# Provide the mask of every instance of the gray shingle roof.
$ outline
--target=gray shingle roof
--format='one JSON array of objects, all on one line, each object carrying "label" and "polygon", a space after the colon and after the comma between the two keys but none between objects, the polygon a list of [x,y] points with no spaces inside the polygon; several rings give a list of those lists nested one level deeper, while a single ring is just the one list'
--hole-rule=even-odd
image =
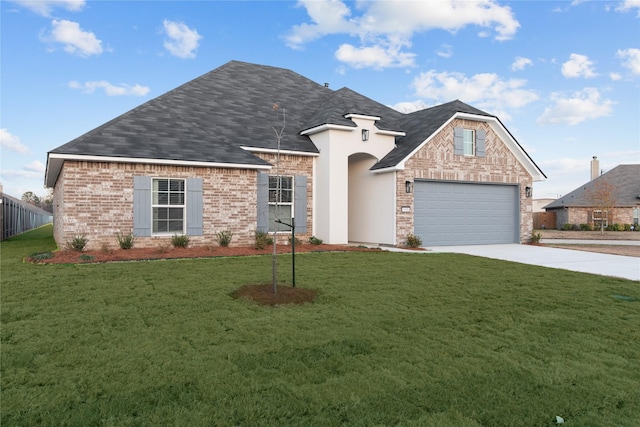
[{"label": "gray shingle roof", "polygon": [[158,97],[51,151],[50,153],[162,159],[244,164],[267,164],[239,147],[244,146],[275,149],[277,145],[274,133],[269,124],[276,117],[272,107],[276,103],[286,111],[286,129],[281,142],[281,149],[317,153],[317,149],[307,136],[299,136],[299,130],[310,111],[314,111],[333,91],[291,71],[279,68],[232,61],[220,67]]},{"label": "gray shingle roof", "polygon": [[495,117],[487,113],[457,100],[451,102],[418,111],[403,116],[401,124],[406,133],[406,137],[399,137],[396,141],[396,148],[394,149],[378,163],[371,168],[373,169],[382,169],[395,166],[404,159],[416,148],[421,144],[455,114],[459,112],[484,116]]},{"label": "gray shingle roof", "polygon": [[590,207],[594,206],[594,202],[589,196],[589,190],[601,182],[606,182],[611,184],[615,189],[614,197],[616,201],[616,206],[621,207],[627,207],[640,206],[640,164],[631,164],[627,165],[619,165],[595,179],[585,184],[545,206],[545,209],[554,209],[568,207]]},{"label": "gray shingle roof", "polygon": [[135,108],[50,152],[55,159],[55,165],[48,159],[46,184],[50,186],[54,184],[61,166],[61,158],[74,155],[137,159],[151,159],[232,164],[260,167],[269,164],[241,147],[276,150],[277,144],[274,132],[270,125],[275,120],[274,103],[286,111],[286,124],[280,149],[315,154],[318,150],[309,137],[300,132],[325,124],[356,126],[353,121],[344,117],[347,113],[381,117],[376,123],[379,130],[406,132],[406,137],[396,137],[397,146],[371,169],[379,169],[396,166],[443,124],[458,112],[494,117],[458,100],[409,114],[403,114],[347,88],[334,91],[292,71],[285,69],[236,61],[232,61]]},{"label": "gray shingle roof", "polygon": [[396,131],[400,131],[403,114],[395,110],[351,90],[347,88],[343,88],[332,93],[314,112],[303,125],[301,131],[307,130],[325,124],[331,124],[355,127],[356,125],[353,121],[344,117],[346,114],[357,114],[380,117],[380,120],[376,122],[376,127],[381,130]]}]

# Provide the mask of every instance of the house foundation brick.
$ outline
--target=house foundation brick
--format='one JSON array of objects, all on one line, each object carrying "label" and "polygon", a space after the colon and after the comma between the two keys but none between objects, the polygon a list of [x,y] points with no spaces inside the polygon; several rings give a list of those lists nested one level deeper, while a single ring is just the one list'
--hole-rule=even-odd
[{"label": "house foundation brick", "polygon": [[[133,176],[149,176],[155,178],[201,178],[203,182],[203,236],[190,236],[190,246],[212,246],[216,244],[216,232],[229,231],[233,233],[232,246],[254,245],[254,235],[257,224],[257,171],[250,169],[212,168],[138,164],[65,161],[61,174],[54,189],[54,237],[59,247],[64,247],[76,236],[84,235],[88,240],[87,249],[112,249],[118,247],[117,234],[130,234],[133,229]],[[286,175],[308,175],[307,208],[307,234],[298,236],[304,240],[311,236],[312,179],[312,157],[280,156],[281,174]],[[161,247],[171,244],[171,235],[145,237],[136,236],[135,247]],[[267,154],[259,156],[275,164],[275,156]]]}]

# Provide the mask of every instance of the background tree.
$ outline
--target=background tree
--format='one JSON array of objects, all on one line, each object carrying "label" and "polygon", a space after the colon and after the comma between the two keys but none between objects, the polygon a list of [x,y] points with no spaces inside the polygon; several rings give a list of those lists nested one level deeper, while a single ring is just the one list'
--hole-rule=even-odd
[{"label": "background tree", "polygon": [[27,191],[22,195],[21,200],[32,205],[40,207],[40,198],[34,193],[30,191]]},{"label": "background tree", "polygon": [[603,180],[598,180],[589,188],[585,191],[585,195],[594,207],[594,209],[600,211],[600,229],[602,234],[604,231],[605,225],[605,220],[610,221],[614,221],[614,209],[617,204],[616,193],[616,188],[614,184]]}]

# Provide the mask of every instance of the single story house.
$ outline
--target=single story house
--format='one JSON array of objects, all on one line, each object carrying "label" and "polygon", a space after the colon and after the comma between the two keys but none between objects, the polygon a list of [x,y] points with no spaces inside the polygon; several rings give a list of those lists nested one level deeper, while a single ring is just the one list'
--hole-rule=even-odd
[{"label": "single story house", "polygon": [[[556,212],[556,228],[561,228],[566,224],[578,227],[582,224],[588,224],[597,229],[603,222],[605,227],[613,223],[634,225],[637,229],[640,213],[640,164],[629,164],[627,165],[619,165],[602,175],[596,174],[592,171],[592,180],[545,206],[546,212]],[[596,157],[591,168],[598,170]]]},{"label": "single story house", "polygon": [[127,112],[48,153],[44,185],[54,188],[54,237],[61,246],[80,233],[86,235],[89,249],[114,244],[116,233],[134,233],[137,247],[166,244],[174,234],[189,234],[191,245],[211,245],[218,231],[233,232],[232,245],[251,245],[256,230],[274,231],[276,217],[287,223],[294,217],[297,235],[304,241],[313,235],[331,245],[355,242],[388,245],[401,245],[410,233],[420,237],[425,245],[512,243],[528,240],[532,229],[532,183],[547,178],[497,117],[457,100],[406,115],[346,88],[334,90],[287,69],[232,61]]}]

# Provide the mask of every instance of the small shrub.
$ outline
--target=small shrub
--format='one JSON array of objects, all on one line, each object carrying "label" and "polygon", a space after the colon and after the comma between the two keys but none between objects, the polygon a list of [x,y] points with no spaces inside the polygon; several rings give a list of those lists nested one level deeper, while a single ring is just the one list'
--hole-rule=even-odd
[{"label": "small shrub", "polygon": [[216,233],[216,240],[220,246],[224,247],[228,247],[230,245],[233,235],[234,234],[230,231],[221,231]]},{"label": "small shrub", "polygon": [[83,261],[90,261],[94,259],[95,257],[91,255],[85,254],[83,254],[79,256],[79,260],[80,259]]},{"label": "small shrub", "polygon": [[76,235],[71,241],[67,243],[67,246],[74,251],[83,252],[88,242],[88,240],[84,234],[82,235]]},{"label": "small shrub", "polygon": [[593,231],[593,227],[592,224],[588,223],[584,224],[580,224],[580,229],[583,231]]},{"label": "small shrub", "polygon": [[178,248],[187,248],[189,243],[190,239],[187,235],[181,234],[183,235],[174,234],[172,237],[172,243],[173,247]]},{"label": "small shrub", "polygon": [[623,225],[624,231],[632,231],[631,224],[625,224]]},{"label": "small shrub", "polygon": [[314,236],[311,236],[309,240],[309,243],[313,245],[321,245],[323,242],[323,240],[318,238]]},{"label": "small shrub", "polygon": [[117,237],[118,243],[121,249],[125,250],[130,249],[134,246],[135,236],[131,233],[125,234],[117,233]]},{"label": "small shrub", "polygon": [[255,249],[263,249],[267,246],[273,244],[273,239],[268,233],[263,231],[255,230],[254,234],[255,238],[255,246],[254,244]]},{"label": "small shrub", "polygon": [[35,253],[31,254],[29,258],[33,261],[41,261],[45,260],[50,259],[54,256],[51,252],[42,252],[40,253]]},{"label": "small shrub", "polygon": [[535,245],[541,244],[540,243],[540,241],[542,237],[541,233],[538,233],[532,232],[530,239],[530,244]]},{"label": "small shrub", "polygon": [[104,254],[111,254],[113,251],[109,246],[107,243],[102,243],[101,246],[101,252]]},{"label": "small shrub", "polygon": [[563,224],[562,226],[562,230],[567,231],[571,231],[573,227],[572,224],[570,224],[566,223],[568,224]]},{"label": "small shrub", "polygon": [[413,235],[415,234],[410,233],[407,237],[406,243],[408,247],[413,248],[417,248],[421,246],[422,246],[422,241],[419,236]]},{"label": "small shrub", "polygon": [[157,252],[160,254],[162,254],[167,253],[169,249],[169,245],[167,244],[162,244],[157,248]]},{"label": "small shrub", "polygon": [[623,230],[623,226],[621,224],[615,223],[614,224],[610,224],[604,229],[607,231],[621,231]]},{"label": "small shrub", "polygon": [[[294,236],[295,242],[295,244],[298,245],[302,244],[302,242],[299,238],[295,237]],[[289,237],[288,240],[289,244],[293,244],[291,243],[293,242],[291,237]]]}]

